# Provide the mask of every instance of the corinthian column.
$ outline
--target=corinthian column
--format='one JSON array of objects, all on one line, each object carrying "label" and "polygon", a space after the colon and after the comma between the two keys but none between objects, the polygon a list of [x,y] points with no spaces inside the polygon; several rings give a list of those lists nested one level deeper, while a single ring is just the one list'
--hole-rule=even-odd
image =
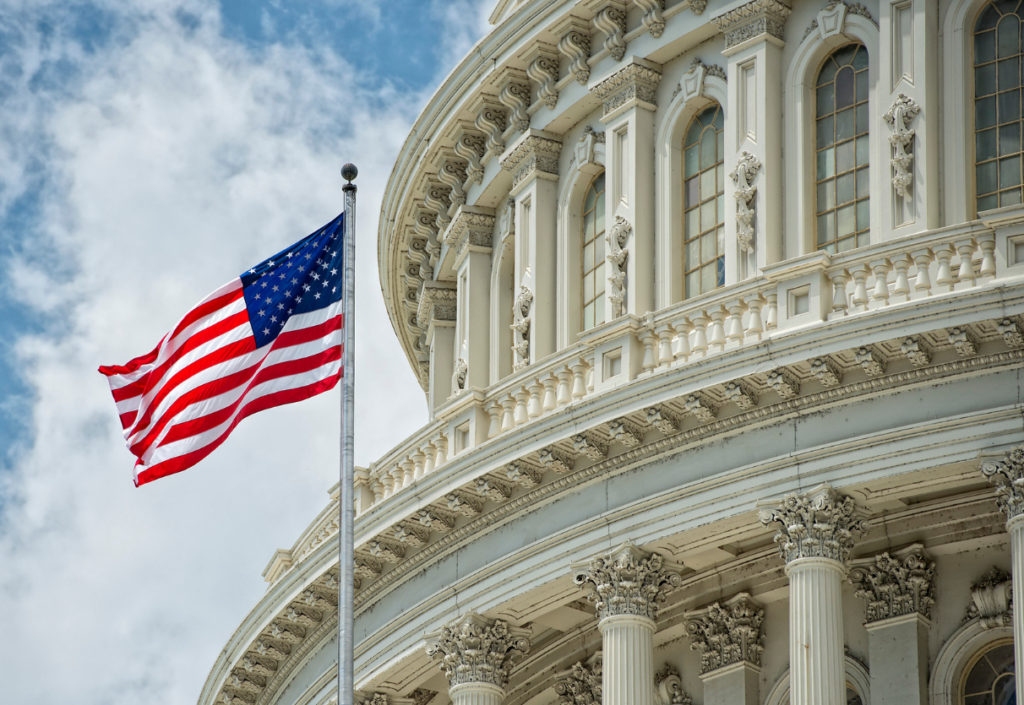
[{"label": "corinthian column", "polygon": [[691,648],[701,651],[701,679],[704,685],[704,705],[759,705],[759,680],[761,657],[763,650],[763,630],[764,610],[745,593],[740,593],[724,603],[715,603],[705,608],[686,613],[686,629],[691,638]]},{"label": "corinthian column", "polygon": [[790,705],[845,705],[845,669],[841,587],[855,534],[862,534],[867,528],[864,513],[855,506],[854,501],[835,492],[830,485],[824,484],[806,493],[788,495],[780,502],[759,503],[760,521],[766,526],[777,524],[779,528],[775,538],[786,566],[785,570],[790,582]]},{"label": "corinthian column", "polygon": [[653,637],[656,627],[657,603],[663,600],[666,587],[680,586],[680,575],[668,567],[661,555],[644,552],[631,542],[627,542],[607,555],[571,565],[576,584],[590,588],[589,598],[598,610],[599,626],[603,639],[603,664],[602,691],[605,705],[654,705],[654,693],[651,684],[654,678]]},{"label": "corinthian column", "polygon": [[1024,673],[1021,668],[1024,663],[1024,610],[1015,606],[1024,605],[1024,533],[1024,444],[1015,447],[1000,461],[989,461],[982,464],[982,473],[996,485],[996,500],[1000,509],[1007,517],[1006,527],[1011,539],[1012,601],[1015,608],[1012,613],[1015,655],[1016,689],[1016,702],[1024,702]]},{"label": "corinthian column", "polygon": [[441,667],[448,679],[450,688],[449,695],[454,705],[500,705],[504,697],[510,671],[529,651],[529,631],[511,627],[502,620],[488,620],[474,613],[469,613],[426,637],[428,655],[441,661]]}]

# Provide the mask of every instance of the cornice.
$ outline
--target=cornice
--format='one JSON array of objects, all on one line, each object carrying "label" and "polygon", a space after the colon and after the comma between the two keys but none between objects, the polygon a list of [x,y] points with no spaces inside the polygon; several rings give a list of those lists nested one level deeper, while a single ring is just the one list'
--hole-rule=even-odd
[{"label": "cornice", "polygon": [[559,162],[562,146],[560,139],[553,135],[531,129],[517,141],[500,161],[501,168],[513,175],[512,191],[513,193],[529,179],[534,176],[551,177],[557,179]]},{"label": "cornice", "polygon": [[742,4],[729,6],[711,17],[711,21],[725,36],[725,56],[748,42],[762,37],[781,45],[784,39],[785,22],[792,12],[791,6],[778,0],[753,0]]}]

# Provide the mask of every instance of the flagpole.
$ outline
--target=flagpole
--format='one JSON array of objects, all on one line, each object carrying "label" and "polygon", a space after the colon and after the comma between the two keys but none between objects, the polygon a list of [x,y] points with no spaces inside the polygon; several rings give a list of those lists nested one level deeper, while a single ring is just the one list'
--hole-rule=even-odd
[{"label": "flagpole", "polygon": [[356,166],[350,163],[342,166],[341,175],[347,182],[343,187],[345,205],[344,210],[344,341],[341,414],[342,422],[339,500],[339,604],[338,637],[339,656],[338,671],[338,705],[354,705],[353,642],[354,557],[353,553],[354,531],[354,423],[355,359],[355,279],[356,187],[352,182],[358,174]]}]

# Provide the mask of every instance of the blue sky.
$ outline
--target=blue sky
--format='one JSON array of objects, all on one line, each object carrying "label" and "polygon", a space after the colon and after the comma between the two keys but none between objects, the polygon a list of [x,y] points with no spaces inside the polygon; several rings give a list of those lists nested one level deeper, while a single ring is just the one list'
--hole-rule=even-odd
[{"label": "blue sky", "polygon": [[376,272],[376,223],[386,179],[414,118],[437,85],[486,29],[490,0],[0,0],[0,424],[0,621],[9,637],[0,643],[5,703],[194,703],[217,653],[266,588],[260,575],[276,548],[288,548],[328,499],[327,491],[337,480],[338,397],[332,394],[249,418],[215,454],[189,472],[135,490],[112,399],[96,366],[121,363],[150,349],[190,306],[230,278],[334,217],[341,203],[339,166],[348,160],[359,164],[357,464],[368,464],[426,421],[425,402],[386,319]]}]

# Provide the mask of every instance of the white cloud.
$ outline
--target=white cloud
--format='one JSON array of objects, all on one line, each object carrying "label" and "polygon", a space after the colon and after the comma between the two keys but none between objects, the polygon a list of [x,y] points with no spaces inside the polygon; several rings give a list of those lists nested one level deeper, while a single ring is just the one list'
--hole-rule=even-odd
[{"label": "white cloud", "polygon": [[[401,95],[354,73],[330,50],[279,45],[257,51],[223,39],[216,10],[198,0],[107,1],[116,22],[109,44],[96,54],[81,50],[67,34],[74,6],[8,0],[0,19],[17,39],[0,59],[0,74],[6,75],[0,137],[14,148],[0,151],[0,214],[20,192],[43,185],[38,228],[24,233],[24,252],[2,262],[6,296],[18,298],[31,314],[57,321],[44,334],[23,336],[15,342],[20,368],[33,395],[28,406],[31,433],[0,477],[0,616],[7,638],[0,642],[5,703],[193,703],[221,647],[264,590],[259,574],[276,547],[288,547],[324,503],[337,474],[338,396],[334,393],[248,419],[218,452],[188,472],[136,490],[100,364],[120,363],[148,350],[188,307],[235,274],[329,220],[341,208],[340,164],[351,160],[360,166],[357,462],[367,464],[425,421],[425,402],[392,332],[380,295],[376,266],[376,222],[382,190],[422,95]],[[30,80],[32,72],[59,59],[74,80],[41,87]],[[49,39],[41,34],[36,19],[45,14],[51,22]],[[473,30],[460,30],[453,41],[468,42]]]}]

